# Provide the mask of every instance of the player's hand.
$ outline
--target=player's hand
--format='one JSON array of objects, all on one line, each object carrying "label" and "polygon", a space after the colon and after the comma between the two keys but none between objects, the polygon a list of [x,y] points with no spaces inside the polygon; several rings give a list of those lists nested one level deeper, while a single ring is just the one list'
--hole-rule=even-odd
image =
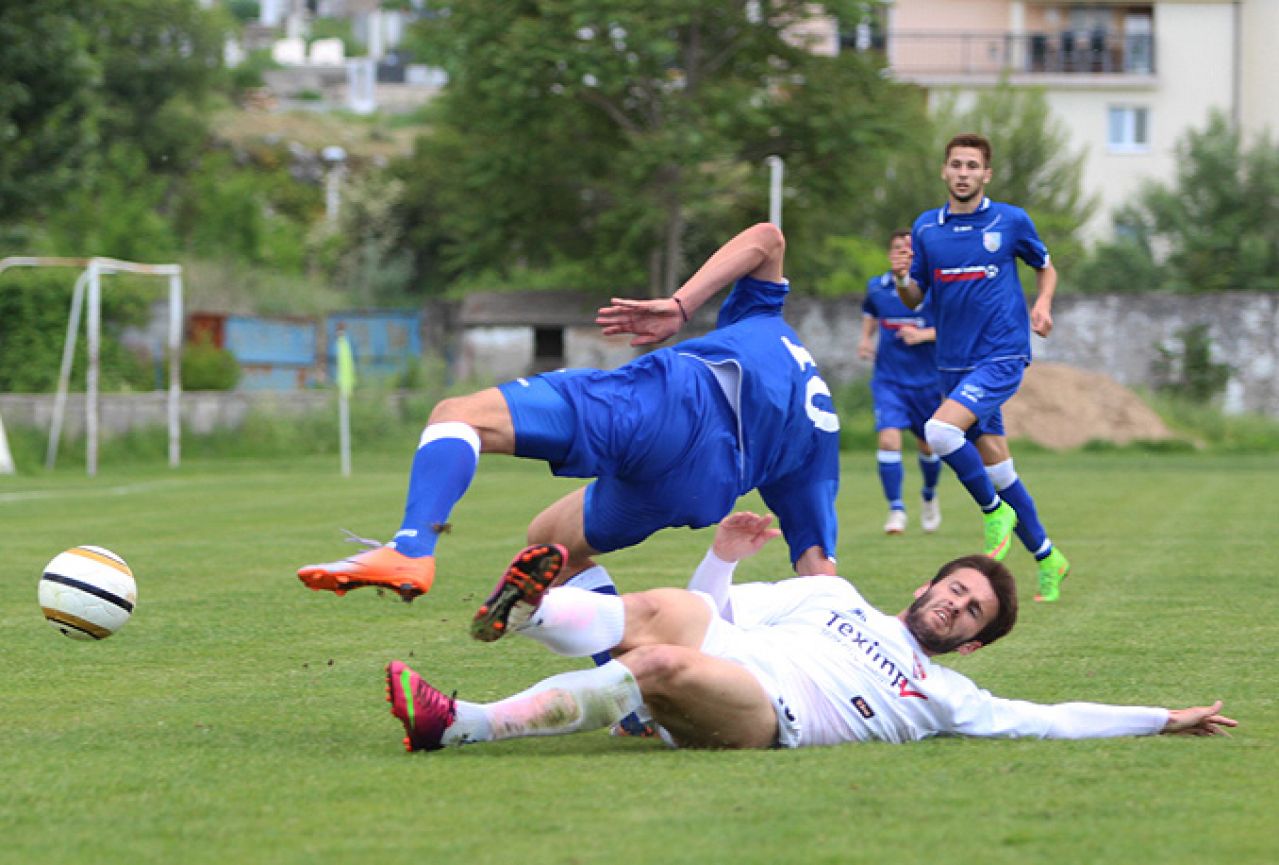
[{"label": "player's hand", "polygon": [[725,562],[735,562],[753,555],[769,541],[781,535],[780,530],[771,526],[773,517],[749,512],[739,512],[730,515],[720,522],[717,528],[712,548],[716,556]]},{"label": "player's hand", "polygon": [[1048,337],[1053,328],[1053,320],[1049,306],[1045,304],[1042,305],[1037,302],[1032,309],[1030,319],[1033,332],[1041,337]]},{"label": "player's hand", "polygon": [[897,338],[908,345],[916,345],[923,341],[923,339],[920,333],[920,329],[911,325],[904,325],[897,330]]},{"label": "player's hand", "polygon": [[875,354],[875,346],[869,341],[863,341],[859,343],[857,351],[858,357],[863,360],[870,360],[874,358]]},{"label": "player's hand", "polygon": [[1170,710],[1168,722],[1160,733],[1202,736],[1230,735],[1224,728],[1233,728],[1239,724],[1236,720],[1219,714],[1223,704],[1219,699],[1211,706]]},{"label": "player's hand", "polygon": [[597,312],[595,322],[602,327],[604,335],[635,334],[630,344],[636,346],[656,344],[669,338],[679,331],[685,320],[678,304],[670,298],[640,300],[613,298],[608,306],[601,307]]},{"label": "player's hand", "polygon": [[900,278],[908,275],[913,259],[913,250],[907,245],[893,250],[889,254],[890,269],[896,277]]}]

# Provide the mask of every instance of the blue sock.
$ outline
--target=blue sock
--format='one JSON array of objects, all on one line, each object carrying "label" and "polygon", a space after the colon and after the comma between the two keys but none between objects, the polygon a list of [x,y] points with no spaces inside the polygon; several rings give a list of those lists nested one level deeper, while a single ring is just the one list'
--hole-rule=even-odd
[{"label": "blue sock", "polygon": [[922,498],[926,501],[930,501],[935,497],[936,489],[940,476],[942,461],[936,454],[928,455],[919,453],[918,460],[923,480],[922,491]]},{"label": "blue sock", "polygon": [[1034,500],[1019,478],[1010,485],[999,491],[1000,496],[1016,511],[1018,518],[1015,533],[1026,549],[1040,559],[1046,556],[1052,550],[1050,545],[1045,548],[1047,537],[1046,532],[1038,516]]},{"label": "blue sock", "polygon": [[962,447],[948,455],[942,456],[942,460],[953,469],[962,485],[967,489],[971,496],[984,512],[988,513],[996,509],[1000,502],[1000,498],[988,476],[979,452],[971,441],[965,441]]},{"label": "blue sock", "polygon": [[429,425],[424,432],[411,466],[405,512],[401,528],[391,541],[398,551],[409,557],[420,557],[433,554],[439,535],[447,521],[453,507],[466,491],[476,471],[480,446],[478,436],[472,428],[465,424],[451,422]]},{"label": "blue sock", "polygon": [[880,450],[876,451],[878,471],[885,498],[893,510],[904,510],[904,505],[901,494],[904,472],[902,462],[902,454],[898,451]]}]

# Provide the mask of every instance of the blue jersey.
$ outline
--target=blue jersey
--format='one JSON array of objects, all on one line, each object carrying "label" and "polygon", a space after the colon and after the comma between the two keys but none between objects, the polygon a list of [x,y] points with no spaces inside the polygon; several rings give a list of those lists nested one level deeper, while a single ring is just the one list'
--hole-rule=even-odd
[{"label": "blue jersey", "polygon": [[934,342],[925,342],[914,345],[907,344],[897,336],[902,327],[928,328],[934,326],[927,298],[917,310],[910,310],[898,297],[893,273],[889,272],[873,278],[868,282],[866,296],[862,306],[863,313],[878,320],[879,337],[874,366],[874,381],[912,388],[917,387],[935,390],[939,387]]},{"label": "blue jersey", "polygon": [[936,359],[941,370],[967,370],[989,360],[1019,359],[1028,364],[1031,358],[1029,316],[1015,261],[1019,258],[1035,269],[1046,268],[1050,257],[1027,213],[1018,207],[984,198],[976,211],[970,214],[951,214],[949,205],[923,213],[915,222],[912,231],[914,257],[910,275],[929,298],[937,331]]},{"label": "blue jersey", "polygon": [[[742,278],[733,287],[720,310],[717,329],[704,336],[646,354],[614,370],[567,370],[535,377],[560,395],[566,415],[542,402],[536,382],[520,381],[503,386],[516,432],[516,454],[548,459],[555,474],[597,478],[587,489],[584,516],[587,541],[603,552],[634,544],[665,526],[707,526],[729,514],[737,497],[756,488],[778,519],[794,560],[813,545],[833,557],[837,532],[835,501],[838,489],[839,423],[829,392],[812,357],[780,314],[789,285]],[[543,438],[558,446],[544,449]]]},{"label": "blue jersey", "polygon": [[827,384],[820,378],[815,361],[782,316],[782,306],[790,285],[786,283],[771,283],[747,277],[737,281],[720,310],[715,331],[682,343],[667,350],[695,356],[714,367],[728,366],[737,370],[737,394],[728,394],[739,417],[742,464],[740,493],[763,487],[781,478],[802,474],[812,480],[836,480],[839,422]]}]

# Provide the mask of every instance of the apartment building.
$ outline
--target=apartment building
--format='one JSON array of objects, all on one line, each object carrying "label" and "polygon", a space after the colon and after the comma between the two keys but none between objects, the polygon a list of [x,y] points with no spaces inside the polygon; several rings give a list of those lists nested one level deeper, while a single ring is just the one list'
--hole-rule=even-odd
[{"label": "apartment building", "polygon": [[1279,136],[1279,0],[1153,0],[1149,2],[1050,2],[1046,0],[893,0],[885,3],[872,39],[884,49],[894,77],[924,86],[933,98],[952,93],[962,103],[1006,75],[1013,85],[1043,87],[1053,110],[1073,136],[1072,147],[1086,152],[1085,187],[1102,204],[1083,232],[1092,241],[1112,236],[1111,212],[1133,196],[1147,177],[1170,182],[1176,174],[1175,145],[1188,129],[1202,127],[1212,109],[1223,111],[1249,136],[1265,131]]}]

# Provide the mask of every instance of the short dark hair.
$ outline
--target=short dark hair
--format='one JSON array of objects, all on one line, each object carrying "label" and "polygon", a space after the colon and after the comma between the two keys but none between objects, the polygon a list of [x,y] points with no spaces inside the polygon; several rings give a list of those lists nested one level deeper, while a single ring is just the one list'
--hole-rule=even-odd
[{"label": "short dark hair", "polygon": [[909,238],[912,234],[911,229],[907,228],[895,230],[890,236],[889,245],[890,247],[895,240],[901,237],[905,237]]},{"label": "short dark hair", "polygon": [[987,646],[1010,632],[1016,622],[1018,610],[1016,579],[1006,566],[984,554],[974,554],[952,560],[941,567],[936,575],[930,582],[930,587],[959,569],[968,568],[976,570],[988,579],[999,603],[999,608],[994,618],[974,639]]},{"label": "short dark hair", "polygon": [[960,147],[973,148],[980,151],[987,167],[991,166],[992,158],[992,148],[988,139],[978,133],[960,133],[952,138],[946,145],[944,159],[948,159],[951,152],[954,148]]}]

